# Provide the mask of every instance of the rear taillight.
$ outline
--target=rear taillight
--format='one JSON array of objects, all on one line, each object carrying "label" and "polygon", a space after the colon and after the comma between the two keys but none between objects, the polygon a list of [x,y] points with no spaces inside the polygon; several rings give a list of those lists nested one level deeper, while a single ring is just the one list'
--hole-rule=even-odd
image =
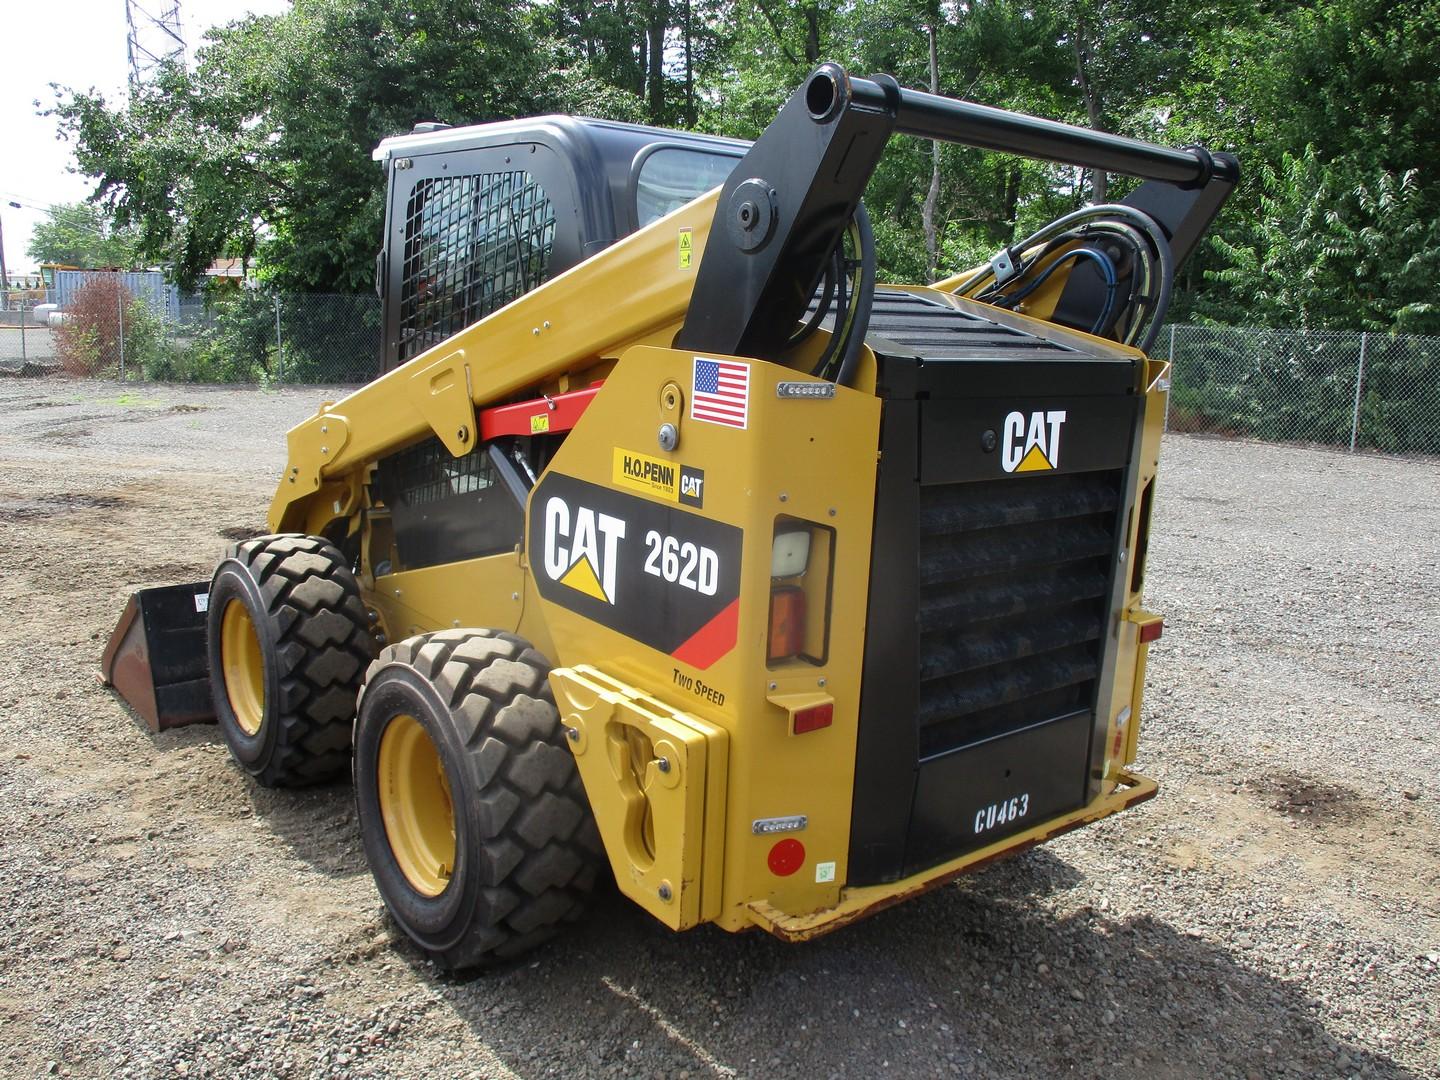
[{"label": "rear taillight", "polygon": [[772,545],[770,573],[771,580],[767,664],[772,667],[791,661],[801,661],[816,665],[824,664],[828,647],[828,631],[833,552],[835,534],[832,528],[796,518],[783,516],[776,519]]},{"label": "rear taillight", "polygon": [[1164,624],[1162,619],[1157,618],[1152,621],[1143,623],[1139,626],[1138,637],[1139,642],[1143,644],[1152,642],[1161,638]]},{"label": "rear taillight", "polygon": [[797,656],[803,651],[805,634],[805,594],[798,586],[776,585],[771,590],[769,637],[767,659],[772,662]]}]

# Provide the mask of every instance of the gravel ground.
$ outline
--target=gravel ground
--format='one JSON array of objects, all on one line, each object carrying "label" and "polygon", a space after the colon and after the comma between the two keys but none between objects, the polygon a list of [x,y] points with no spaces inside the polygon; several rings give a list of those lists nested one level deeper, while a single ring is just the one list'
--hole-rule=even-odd
[{"label": "gravel ground", "polygon": [[347,786],[284,794],[256,789],[233,767],[213,726],[150,735],[95,678],[102,645],[131,587],[206,578],[225,538],[258,531],[283,458],[283,435],[324,393],[142,387],[54,379],[0,381],[0,1069],[4,1076],[831,1076],[1440,1077],[1440,674],[1440,468],[1426,463],[1185,437],[1169,438],[1150,564],[1150,604],[1167,615],[1166,635],[1152,656],[1140,767],[1163,782],[1157,800],[804,947],[703,929],[676,936],[614,896],[573,934],[510,969],[459,981],[430,968],[389,924],[365,866]]}]

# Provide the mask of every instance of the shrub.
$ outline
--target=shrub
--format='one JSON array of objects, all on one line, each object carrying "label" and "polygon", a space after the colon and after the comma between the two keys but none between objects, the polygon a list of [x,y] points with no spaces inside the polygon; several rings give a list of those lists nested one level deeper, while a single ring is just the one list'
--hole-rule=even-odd
[{"label": "shrub", "polygon": [[95,274],[84,281],[72,296],[65,309],[66,320],[55,331],[57,354],[65,371],[77,376],[119,375],[123,360],[127,374],[142,372],[160,347],[162,336],[161,320],[148,304],[135,298],[115,274]]}]

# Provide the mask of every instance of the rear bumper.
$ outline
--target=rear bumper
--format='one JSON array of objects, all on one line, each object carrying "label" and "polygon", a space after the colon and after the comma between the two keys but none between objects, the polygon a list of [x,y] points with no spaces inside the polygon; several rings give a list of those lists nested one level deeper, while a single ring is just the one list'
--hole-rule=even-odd
[{"label": "rear bumper", "polygon": [[831,932],[890,906],[944,884],[965,873],[1151,799],[1159,791],[1156,780],[1122,770],[1116,786],[1087,805],[912,876],[892,883],[842,889],[840,902],[833,907],[804,915],[793,915],[781,912],[762,900],[746,905],[755,924],[786,941],[803,941]]}]

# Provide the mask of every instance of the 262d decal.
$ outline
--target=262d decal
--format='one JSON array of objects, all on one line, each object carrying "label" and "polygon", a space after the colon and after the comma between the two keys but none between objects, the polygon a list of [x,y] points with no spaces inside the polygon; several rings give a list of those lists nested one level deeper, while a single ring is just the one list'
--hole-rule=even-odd
[{"label": "262d decal", "polygon": [[707,668],[734,647],[737,634],[742,533],[739,529],[651,499],[628,495],[562,474],[547,473],[530,502],[529,549],[541,596],[698,669]]}]

